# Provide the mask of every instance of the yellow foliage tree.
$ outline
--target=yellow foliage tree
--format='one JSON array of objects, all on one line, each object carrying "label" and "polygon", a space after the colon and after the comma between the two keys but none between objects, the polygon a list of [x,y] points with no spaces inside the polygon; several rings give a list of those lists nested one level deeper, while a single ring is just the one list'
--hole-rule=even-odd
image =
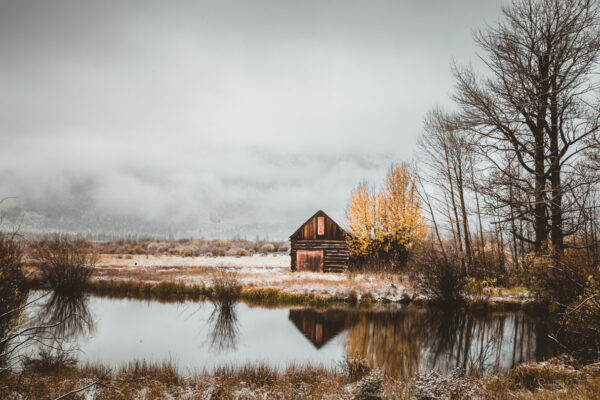
[{"label": "yellow foliage tree", "polygon": [[378,196],[375,192],[367,183],[363,181],[352,191],[348,205],[346,209],[345,218],[346,225],[352,237],[349,242],[350,254],[354,257],[369,254],[374,240],[379,236],[380,230],[378,226]]},{"label": "yellow foliage tree", "polygon": [[411,248],[417,243],[423,240],[427,233],[428,227],[426,222],[421,213],[421,206],[417,191],[416,178],[409,166],[404,164],[393,164],[388,171],[383,188],[379,193],[370,188],[366,182],[361,182],[352,192],[346,211],[346,224],[351,236],[349,240],[350,253],[352,257],[365,259],[374,258],[387,260],[398,266],[404,263]]},{"label": "yellow foliage tree", "polygon": [[381,200],[381,206],[379,212],[383,228],[382,233],[385,242],[392,246],[399,246],[408,249],[424,239],[429,229],[425,219],[422,215],[421,205],[417,190],[416,177],[408,165],[404,164],[393,164],[387,174],[384,191],[380,194]]}]

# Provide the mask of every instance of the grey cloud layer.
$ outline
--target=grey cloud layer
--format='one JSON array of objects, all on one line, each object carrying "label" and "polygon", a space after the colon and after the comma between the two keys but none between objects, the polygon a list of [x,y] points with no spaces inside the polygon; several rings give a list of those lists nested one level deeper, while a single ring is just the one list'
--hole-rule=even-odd
[{"label": "grey cloud layer", "polygon": [[22,208],[51,218],[55,225],[107,229],[118,220],[139,224],[150,220],[154,229],[221,224],[276,225],[289,230],[315,208],[324,208],[340,219],[350,190],[361,179],[380,180],[390,162],[410,159],[423,114],[432,105],[445,99],[452,85],[448,66],[452,56],[463,62],[473,55],[470,29],[498,17],[498,2],[326,1],[215,1],[211,2],[161,1],[43,1],[5,0],[0,2],[0,156],[1,196],[18,196]]}]

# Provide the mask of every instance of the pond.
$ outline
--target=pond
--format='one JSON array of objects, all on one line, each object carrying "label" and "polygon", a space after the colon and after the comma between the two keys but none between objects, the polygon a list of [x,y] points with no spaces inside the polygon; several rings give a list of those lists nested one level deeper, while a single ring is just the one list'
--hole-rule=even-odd
[{"label": "pond", "polygon": [[544,359],[556,353],[547,335],[547,327],[543,318],[520,312],[497,312],[473,314],[464,311],[446,312],[409,307],[379,310],[343,307],[332,307],[325,310],[301,307],[273,308],[257,307],[239,303],[230,311],[218,312],[210,302],[169,303],[127,299],[114,299],[90,296],[79,300],[68,300],[49,296],[33,312],[33,318],[48,324],[65,319],[69,315],[78,315],[55,328],[54,337],[64,340],[63,346],[73,349],[80,363],[100,363],[111,366],[119,366],[135,360],[170,361],[183,373],[207,371],[224,364],[237,365],[260,362],[278,368],[293,364],[316,364],[336,368],[347,356],[364,358],[390,375],[408,376],[433,370],[444,373],[459,368],[490,373],[510,368],[518,363]]}]

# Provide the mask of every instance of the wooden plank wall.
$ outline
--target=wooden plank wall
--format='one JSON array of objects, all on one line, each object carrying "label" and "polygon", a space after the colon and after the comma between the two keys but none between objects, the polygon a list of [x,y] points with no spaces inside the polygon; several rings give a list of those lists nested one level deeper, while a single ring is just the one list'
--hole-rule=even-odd
[{"label": "wooden plank wall", "polygon": [[349,252],[345,240],[292,240],[290,253],[291,259],[291,270],[296,272],[296,254],[297,250],[324,250],[323,271],[326,272],[343,272],[348,268]]},{"label": "wooden plank wall", "polygon": [[[323,212],[318,212],[301,227],[291,238],[293,240],[314,240],[318,239],[331,240],[345,240],[346,234],[340,227]],[[317,217],[324,217],[324,235],[317,235]]]}]

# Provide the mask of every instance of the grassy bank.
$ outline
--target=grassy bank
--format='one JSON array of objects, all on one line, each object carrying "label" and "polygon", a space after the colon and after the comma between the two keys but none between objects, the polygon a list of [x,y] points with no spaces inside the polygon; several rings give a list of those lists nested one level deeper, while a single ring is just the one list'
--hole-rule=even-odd
[{"label": "grassy bank", "polygon": [[[150,299],[166,301],[205,300],[211,298],[213,291],[211,287],[200,285],[188,285],[169,282],[152,283],[125,281],[102,280],[92,282],[88,287],[87,291],[92,294],[100,296],[120,298]],[[264,305],[300,305],[323,306],[334,304],[346,304],[357,299],[311,294],[292,293],[272,288],[255,288],[251,287],[242,289],[239,299],[249,304]]]},{"label": "grassy bank", "polygon": [[[56,398],[65,393],[89,386],[87,390],[74,394],[71,398],[117,399],[163,398],[182,399],[248,399],[267,398],[290,399],[372,399],[380,398],[399,399],[508,399],[538,400],[562,399],[596,399],[600,389],[600,368],[596,366],[580,366],[565,357],[558,357],[547,362],[522,365],[505,373],[489,377],[463,376],[458,374],[440,375],[431,373],[413,378],[391,379],[359,363],[350,362],[335,369],[310,366],[291,366],[283,370],[277,370],[261,364],[219,367],[214,372],[184,376],[170,363],[155,364],[144,362],[134,362],[114,370],[98,365],[77,367],[47,362],[34,363],[20,375],[0,374],[0,395],[4,398],[19,397],[17,392],[26,390],[31,398]],[[367,395],[381,395],[381,397],[367,397]]]},{"label": "grassy bank", "polygon": [[[300,305],[321,306],[336,305],[383,306],[397,304],[413,304],[417,306],[432,306],[431,302],[427,298],[417,297],[413,299],[407,296],[398,301],[394,301],[384,297],[377,298],[370,293],[359,295],[353,291],[344,294],[332,295],[290,292],[275,288],[246,287],[241,290],[240,300],[253,305]],[[88,292],[98,296],[122,298],[149,299],[167,301],[206,300],[212,296],[212,288],[204,285],[188,285],[172,282],[163,282],[155,283],[113,280],[96,280],[89,285]],[[540,305],[534,302],[525,302],[508,298],[503,300],[480,297],[473,299],[467,299],[464,305],[472,311],[491,311],[502,310],[506,311],[519,310],[531,311],[540,309]]]}]

